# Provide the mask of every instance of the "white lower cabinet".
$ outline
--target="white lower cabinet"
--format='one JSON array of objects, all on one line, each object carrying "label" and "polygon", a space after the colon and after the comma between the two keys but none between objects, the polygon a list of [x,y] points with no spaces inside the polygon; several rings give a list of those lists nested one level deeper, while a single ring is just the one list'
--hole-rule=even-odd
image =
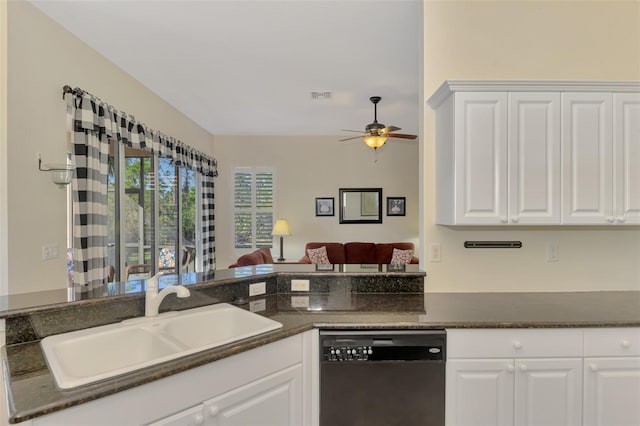
[{"label": "white lower cabinet", "polygon": [[584,389],[584,401],[583,412],[585,426],[640,426],[640,329],[621,329],[615,330],[591,329],[585,330]]},{"label": "white lower cabinet", "polygon": [[151,423],[149,426],[217,426],[244,425],[282,426],[294,426],[303,424],[302,417],[302,365],[297,365],[211,399],[199,405]]},{"label": "white lower cabinet", "polygon": [[151,425],[155,426],[246,425],[282,426],[317,425],[318,411],[316,403],[318,378],[317,368],[319,356],[317,352],[318,330],[312,330],[235,355],[127,390],[28,421],[25,425],[104,426]]},{"label": "white lower cabinet", "polygon": [[513,391],[513,360],[507,359],[449,359],[447,363],[446,378],[446,424],[452,426],[456,425],[475,426],[504,426],[513,425],[514,398]]},{"label": "white lower cabinet", "polygon": [[479,329],[473,330],[447,329],[446,426],[502,426],[506,425],[529,426],[583,425],[588,426],[640,426],[640,328],[577,329]]}]

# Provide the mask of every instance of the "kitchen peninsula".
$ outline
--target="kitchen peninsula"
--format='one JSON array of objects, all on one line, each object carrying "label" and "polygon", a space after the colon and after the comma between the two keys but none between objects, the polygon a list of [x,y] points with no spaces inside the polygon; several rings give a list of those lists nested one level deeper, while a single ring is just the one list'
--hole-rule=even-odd
[{"label": "kitchen peninsula", "polygon": [[[144,392],[155,384],[179,379],[185,374],[246,356],[255,351],[263,351],[302,338],[304,399],[313,400],[312,372],[318,356],[314,340],[318,329],[445,329],[449,330],[488,329],[550,333],[562,331],[582,338],[596,329],[629,332],[628,351],[637,360],[640,341],[636,341],[640,324],[640,292],[516,293],[424,293],[424,273],[412,264],[398,271],[386,266],[335,265],[332,270],[316,270],[315,265],[262,265],[215,272],[215,276],[191,277],[192,285],[182,281],[191,291],[192,296],[185,299],[168,298],[160,311],[186,309],[223,302],[230,302],[282,323],[280,329],[79,388],[64,391],[57,388],[43,356],[39,341],[48,335],[117,322],[143,314],[144,294],[139,291],[112,292],[113,296],[69,302],[52,300],[47,306],[25,306],[26,300],[5,301],[3,316],[7,323],[7,347],[2,359],[9,392],[10,421],[14,423],[31,421],[35,424],[53,424],[66,414],[80,410],[93,410],[96,422],[113,422],[114,418],[103,418],[101,405],[109,399],[128,398],[137,392]],[[127,413],[130,423],[146,423],[178,411],[168,403],[156,404],[150,419]],[[249,297],[249,284],[265,282],[266,294]],[[313,404],[307,401],[298,417],[313,422]],[[308,291],[291,291],[292,280],[308,280]],[[529,332],[522,339],[527,346]],[[263,355],[261,363],[269,364]]]}]

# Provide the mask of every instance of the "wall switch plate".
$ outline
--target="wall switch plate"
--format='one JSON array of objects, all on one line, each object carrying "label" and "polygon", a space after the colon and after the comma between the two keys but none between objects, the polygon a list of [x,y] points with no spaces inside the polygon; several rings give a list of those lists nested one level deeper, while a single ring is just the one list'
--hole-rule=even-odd
[{"label": "wall switch plate", "polygon": [[49,260],[58,258],[59,254],[59,248],[58,244],[52,243],[54,244],[47,244],[42,246],[42,259],[45,260]]},{"label": "wall switch plate", "polygon": [[249,286],[249,296],[256,296],[261,295],[266,293],[266,282],[261,282],[257,283],[251,284]]},{"label": "wall switch plate", "polygon": [[291,282],[291,290],[294,291],[309,291],[309,280],[307,279],[292,279]]},{"label": "wall switch plate", "polygon": [[430,245],[429,254],[429,258],[430,262],[435,263],[440,262],[441,260],[441,244],[439,243],[431,243]]},{"label": "wall switch plate", "polygon": [[547,246],[547,261],[550,262],[558,262],[559,258],[559,248],[558,243],[554,242],[549,242]]}]

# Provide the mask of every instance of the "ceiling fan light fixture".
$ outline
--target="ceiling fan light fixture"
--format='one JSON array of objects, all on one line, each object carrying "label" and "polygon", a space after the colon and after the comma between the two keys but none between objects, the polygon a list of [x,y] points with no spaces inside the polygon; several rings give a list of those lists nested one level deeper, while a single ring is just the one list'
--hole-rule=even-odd
[{"label": "ceiling fan light fixture", "polygon": [[368,135],[363,137],[363,140],[366,145],[371,148],[376,149],[384,145],[388,137],[384,136],[372,135]]}]

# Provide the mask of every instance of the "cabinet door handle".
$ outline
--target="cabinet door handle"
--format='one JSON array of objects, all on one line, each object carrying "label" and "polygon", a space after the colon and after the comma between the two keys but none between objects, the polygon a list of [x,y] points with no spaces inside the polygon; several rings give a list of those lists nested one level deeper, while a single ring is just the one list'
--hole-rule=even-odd
[{"label": "cabinet door handle", "polygon": [[623,339],[620,343],[621,347],[626,349],[630,347],[631,345],[629,341],[625,339]]},{"label": "cabinet door handle", "polygon": [[220,410],[219,409],[217,406],[213,406],[209,408],[208,412],[211,417],[216,417],[219,413]]},{"label": "cabinet door handle", "polygon": [[509,364],[508,366],[507,364],[506,370],[507,368],[507,372],[512,373],[516,370],[515,369],[513,365]]},{"label": "cabinet door handle", "polygon": [[598,368],[596,364],[592,363],[590,365],[589,363],[589,368],[594,372],[598,371]]},{"label": "cabinet door handle", "polygon": [[624,216],[620,217],[618,217],[617,220],[619,223],[625,223],[625,219],[626,220]]},{"label": "cabinet door handle", "polygon": [[512,221],[513,223],[517,223],[519,222],[519,218],[518,217],[514,217],[513,219],[512,217]]},{"label": "cabinet door handle", "polygon": [[506,217],[501,217],[500,220],[501,223],[508,223],[508,221]]},{"label": "cabinet door handle", "polygon": [[527,371],[527,367],[526,364],[521,364],[520,363],[519,368],[521,372],[525,372]]},{"label": "cabinet door handle", "polygon": [[615,222],[615,218],[613,216],[609,216],[605,219],[610,223],[614,223]]},{"label": "cabinet door handle", "polygon": [[517,340],[513,342],[513,348],[517,350],[521,349],[522,347],[522,343],[519,341]]},{"label": "cabinet door handle", "polygon": [[194,425],[199,426],[203,425],[204,423],[204,416],[200,414],[198,414],[194,416]]}]

